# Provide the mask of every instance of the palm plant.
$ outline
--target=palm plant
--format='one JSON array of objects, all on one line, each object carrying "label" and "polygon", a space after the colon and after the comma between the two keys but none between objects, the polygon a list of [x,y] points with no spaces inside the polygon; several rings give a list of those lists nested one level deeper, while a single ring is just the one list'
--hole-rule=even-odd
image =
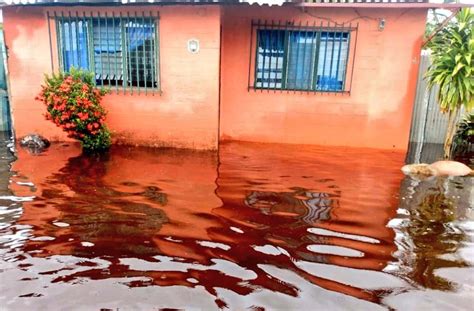
[{"label": "palm plant", "polygon": [[456,130],[456,120],[458,112],[463,106],[468,112],[474,108],[474,13],[469,9],[464,8],[460,11],[456,17],[456,21],[450,23],[433,38],[433,43],[429,46],[432,50],[432,63],[426,74],[429,89],[439,84],[438,101],[442,112],[448,114],[448,127],[445,138],[444,147],[445,158],[449,157],[454,134]]}]

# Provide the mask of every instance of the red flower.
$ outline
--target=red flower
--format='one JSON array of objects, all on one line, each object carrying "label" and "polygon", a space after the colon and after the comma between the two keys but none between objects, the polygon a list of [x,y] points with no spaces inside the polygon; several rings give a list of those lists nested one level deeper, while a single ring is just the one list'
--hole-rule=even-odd
[{"label": "red flower", "polygon": [[89,108],[91,105],[92,104],[90,100],[86,99],[83,99],[83,105],[85,108]]},{"label": "red flower", "polygon": [[80,120],[83,121],[87,120],[89,117],[88,113],[83,114],[81,117],[80,115]]},{"label": "red flower", "polygon": [[[44,102],[48,110],[44,116],[46,120],[50,120],[65,131],[69,137],[81,140],[85,149],[88,147],[88,140],[84,138],[92,137],[106,130],[101,123],[105,121],[105,112],[100,103],[103,92],[92,85],[85,82],[80,78],[74,78],[71,76],[56,75],[46,80],[46,84],[41,86],[41,90],[34,99]],[[104,146],[110,144],[110,140],[106,137],[103,142]],[[77,132],[80,128],[81,133]],[[96,146],[91,147],[96,148]]]}]

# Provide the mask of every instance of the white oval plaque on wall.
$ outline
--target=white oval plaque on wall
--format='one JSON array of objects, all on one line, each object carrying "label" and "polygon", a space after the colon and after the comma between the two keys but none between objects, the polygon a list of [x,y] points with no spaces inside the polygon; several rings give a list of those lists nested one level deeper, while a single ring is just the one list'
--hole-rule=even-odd
[{"label": "white oval plaque on wall", "polygon": [[189,52],[194,54],[199,52],[199,40],[197,39],[189,39],[187,43],[187,48]]}]

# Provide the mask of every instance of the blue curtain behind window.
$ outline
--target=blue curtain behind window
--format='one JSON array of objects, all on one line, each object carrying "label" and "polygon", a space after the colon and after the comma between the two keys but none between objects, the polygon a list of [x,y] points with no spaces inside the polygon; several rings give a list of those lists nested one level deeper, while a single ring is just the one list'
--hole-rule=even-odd
[{"label": "blue curtain behind window", "polygon": [[121,52],[121,23],[120,19],[104,18],[99,19],[93,19],[94,54],[98,55],[102,53],[116,53]]},{"label": "blue curtain behind window", "polygon": [[316,47],[317,37],[317,32],[299,31],[291,31],[289,34],[289,47],[287,81],[287,88],[292,89],[300,89],[304,90],[312,88],[314,65],[315,56],[314,55]]},{"label": "blue curtain behind window", "polygon": [[153,39],[154,31],[152,22],[142,22],[134,23],[130,22],[127,26],[129,50],[134,50],[143,46],[145,41]]},{"label": "blue curtain behind window", "polygon": [[321,32],[320,46],[318,58],[317,83],[316,89],[326,91],[338,91],[343,89],[343,80],[345,77],[345,69],[347,61],[348,39],[348,33],[342,32]]},{"label": "blue curtain behind window", "polygon": [[63,67],[64,71],[69,71],[71,67],[83,69],[89,69],[88,45],[87,34],[87,23],[82,21],[69,21],[60,23],[60,29],[62,41],[63,61]]}]

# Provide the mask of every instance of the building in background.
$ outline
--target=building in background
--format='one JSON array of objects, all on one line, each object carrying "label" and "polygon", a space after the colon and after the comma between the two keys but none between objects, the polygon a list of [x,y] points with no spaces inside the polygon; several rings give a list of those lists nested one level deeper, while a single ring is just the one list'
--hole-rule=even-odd
[{"label": "building in background", "polygon": [[157,1],[42,1],[10,2],[3,6],[4,27],[8,57],[11,107],[16,135],[20,137],[31,132],[37,132],[53,140],[68,140],[64,133],[43,117],[44,106],[33,99],[40,89],[44,74],[77,67],[94,71],[97,85],[111,89],[111,94],[105,97],[104,103],[109,112],[108,123],[116,142],[154,146],[166,146],[216,150],[220,141],[231,140],[407,149],[422,41],[428,8],[441,7],[454,8],[461,6],[428,3],[424,0],[284,1],[257,1],[253,4],[231,0]]}]

